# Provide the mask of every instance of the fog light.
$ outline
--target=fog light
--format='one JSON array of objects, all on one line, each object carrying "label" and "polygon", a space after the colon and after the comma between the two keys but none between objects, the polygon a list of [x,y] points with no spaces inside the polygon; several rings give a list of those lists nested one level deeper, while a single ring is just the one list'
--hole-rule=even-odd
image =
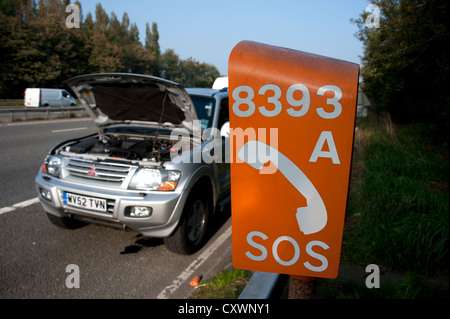
[{"label": "fog light", "polygon": [[42,198],[46,199],[46,200],[51,202],[52,201],[52,197],[51,192],[45,189],[41,188],[40,189],[40,194]]},{"label": "fog light", "polygon": [[128,213],[127,215],[131,217],[150,217],[152,212],[152,208],[151,207],[137,206],[132,206],[134,207],[129,207]]}]

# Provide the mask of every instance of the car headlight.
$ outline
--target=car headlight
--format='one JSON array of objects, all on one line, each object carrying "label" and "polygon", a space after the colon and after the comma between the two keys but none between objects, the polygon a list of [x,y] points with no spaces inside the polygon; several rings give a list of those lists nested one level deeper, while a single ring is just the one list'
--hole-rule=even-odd
[{"label": "car headlight", "polygon": [[177,171],[173,171],[154,169],[140,168],[134,175],[129,185],[129,189],[142,190],[174,191],[176,187],[181,176],[181,173]]},{"label": "car headlight", "polygon": [[42,167],[42,172],[51,175],[55,177],[59,177],[61,170],[62,162],[62,158],[59,156],[51,155],[46,158],[46,159]]}]

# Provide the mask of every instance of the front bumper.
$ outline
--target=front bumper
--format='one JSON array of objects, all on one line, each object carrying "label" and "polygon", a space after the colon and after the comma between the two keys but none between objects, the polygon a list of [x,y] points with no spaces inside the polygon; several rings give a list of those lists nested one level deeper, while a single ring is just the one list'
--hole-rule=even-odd
[{"label": "front bumper", "polygon": [[[184,205],[187,195],[185,191],[173,191],[163,192],[159,191],[149,192],[141,192],[110,188],[102,188],[63,180],[51,177],[40,172],[36,177],[35,183],[36,190],[41,203],[45,211],[51,214],[61,217],[66,217],[72,215],[95,223],[104,224],[112,224],[123,225],[139,232],[146,236],[153,237],[166,237],[170,236],[176,227],[181,216]],[[64,203],[63,196],[64,192],[106,200],[107,204],[107,212],[99,212],[83,208],[72,206]],[[134,206],[143,206],[152,208],[150,217],[131,217],[126,215],[127,210]],[[43,190],[50,196],[42,196]]]}]

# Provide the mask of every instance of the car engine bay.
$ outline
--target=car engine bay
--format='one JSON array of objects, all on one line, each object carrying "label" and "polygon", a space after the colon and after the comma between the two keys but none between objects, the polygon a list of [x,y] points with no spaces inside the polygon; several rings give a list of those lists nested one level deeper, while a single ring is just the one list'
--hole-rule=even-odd
[{"label": "car engine bay", "polygon": [[135,161],[140,161],[163,162],[170,161],[171,157],[171,152],[178,152],[173,147],[178,141],[169,139],[169,136],[143,136],[135,134],[119,133],[99,133],[99,134],[81,139],[65,144],[61,149],[64,155],[69,156],[86,155],[88,154],[94,156]]}]

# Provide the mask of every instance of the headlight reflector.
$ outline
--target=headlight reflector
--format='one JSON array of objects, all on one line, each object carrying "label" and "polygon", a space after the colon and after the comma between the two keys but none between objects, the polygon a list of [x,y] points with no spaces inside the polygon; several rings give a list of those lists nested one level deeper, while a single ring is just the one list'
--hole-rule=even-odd
[{"label": "headlight reflector", "polygon": [[59,156],[53,155],[51,155],[46,158],[44,165],[42,167],[42,172],[51,175],[55,177],[59,177],[61,170],[62,162],[62,158]]},{"label": "headlight reflector", "polygon": [[130,189],[141,190],[173,191],[176,187],[181,176],[181,173],[177,171],[169,171],[165,170],[155,169],[140,168],[135,174],[132,179],[129,186]]}]

